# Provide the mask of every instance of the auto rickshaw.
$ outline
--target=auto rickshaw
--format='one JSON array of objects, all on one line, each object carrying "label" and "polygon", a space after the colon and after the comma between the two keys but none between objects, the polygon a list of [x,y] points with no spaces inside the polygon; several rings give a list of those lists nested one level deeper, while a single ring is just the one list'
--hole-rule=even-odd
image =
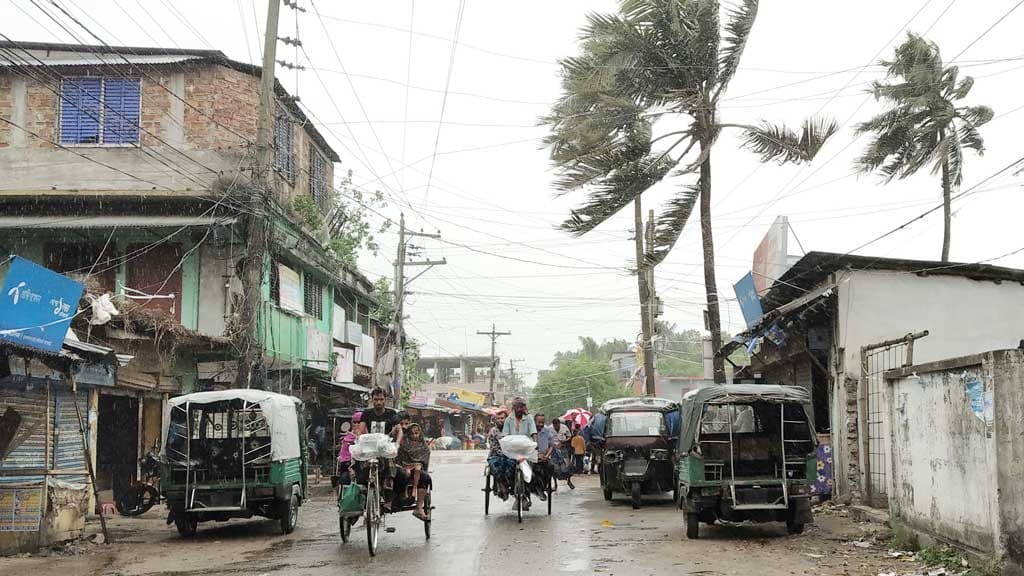
[{"label": "auto rickshaw", "polygon": [[261,516],[278,520],[283,534],[291,533],[296,528],[298,511],[307,494],[307,458],[303,438],[305,426],[301,399],[251,388],[193,393],[173,398],[169,402],[169,419],[165,432],[161,488],[169,508],[168,524],[173,522],[181,536],[193,536],[199,522]]},{"label": "auto rickshaw", "polygon": [[639,508],[643,494],[660,494],[674,490],[677,486],[673,459],[678,427],[678,404],[667,399],[634,397],[611,400],[603,404],[595,418],[597,439],[602,445],[600,453],[600,482],[605,500],[611,500],[615,491],[629,494],[633,508]]},{"label": "auto rickshaw", "polygon": [[789,534],[799,534],[812,519],[810,506],[811,486],[817,475],[816,441],[810,395],[805,388],[789,386],[747,384],[711,386],[691,391],[684,395],[681,404],[681,428],[678,446],[679,507],[686,512],[687,538],[696,539],[699,535],[699,523],[714,524],[717,520],[767,522],[785,522]]}]

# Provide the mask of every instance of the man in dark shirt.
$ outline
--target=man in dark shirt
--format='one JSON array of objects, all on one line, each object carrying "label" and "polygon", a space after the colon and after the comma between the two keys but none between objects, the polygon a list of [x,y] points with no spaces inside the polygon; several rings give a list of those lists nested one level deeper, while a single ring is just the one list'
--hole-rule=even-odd
[{"label": "man in dark shirt", "polygon": [[366,432],[371,433],[390,434],[397,421],[397,414],[395,410],[385,407],[386,395],[383,389],[378,387],[373,389],[371,393],[371,408],[362,412],[362,420],[366,425]]}]

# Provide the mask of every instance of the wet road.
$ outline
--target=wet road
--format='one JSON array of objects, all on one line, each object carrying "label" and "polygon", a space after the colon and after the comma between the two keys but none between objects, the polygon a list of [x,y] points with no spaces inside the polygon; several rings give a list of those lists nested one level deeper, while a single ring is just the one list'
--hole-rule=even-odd
[{"label": "wet road", "polygon": [[539,501],[519,525],[510,504],[492,499],[491,515],[483,515],[482,476],[484,452],[435,452],[433,465],[435,514],[431,541],[425,541],[422,523],[406,512],[387,518],[395,533],[382,533],[377,558],[368,556],[364,526],[358,524],[349,543],[341,544],[335,507],[330,497],[313,498],[301,509],[298,529],[290,536],[281,536],[276,522],[257,520],[202,524],[196,538],[184,539],[163,523],[162,508],[135,519],[117,518],[113,521],[114,546],[92,546],[75,556],[0,558],[0,573],[23,576],[136,575],[173,574],[179,576],[238,574],[336,575],[371,568],[375,574],[482,574],[503,571],[498,564],[521,573],[552,574],[698,574],[706,575],[875,574],[886,564],[879,549],[865,550],[845,544],[865,529],[839,517],[821,517],[803,536],[787,537],[781,524],[703,527],[700,541],[686,540],[682,517],[669,498],[646,498],[644,508],[634,511],[623,496],[610,503],[603,501],[596,477],[578,477],[575,492],[562,485],[554,497],[554,514],[549,517]]}]

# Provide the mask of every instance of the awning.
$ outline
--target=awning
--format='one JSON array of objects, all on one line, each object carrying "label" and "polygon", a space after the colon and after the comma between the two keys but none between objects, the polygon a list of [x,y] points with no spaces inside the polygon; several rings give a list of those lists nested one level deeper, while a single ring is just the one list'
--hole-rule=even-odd
[{"label": "awning", "polygon": [[65,218],[51,215],[49,216],[0,216],[0,229],[43,228],[51,229],[58,228],[64,229],[107,228],[117,227],[121,228],[144,227],[175,227],[221,225],[234,223],[237,219],[233,217],[203,216],[69,216]]},{"label": "awning", "polygon": [[749,345],[756,340],[763,337],[776,326],[778,321],[786,318],[823,298],[830,296],[836,287],[836,283],[826,282],[798,297],[764,314],[751,328],[735,337],[718,351],[718,355],[726,357],[742,346]]},{"label": "awning", "polygon": [[323,381],[332,386],[338,387],[357,392],[364,393],[368,393],[371,391],[370,388],[366,387],[353,383],[348,383],[329,381]]}]

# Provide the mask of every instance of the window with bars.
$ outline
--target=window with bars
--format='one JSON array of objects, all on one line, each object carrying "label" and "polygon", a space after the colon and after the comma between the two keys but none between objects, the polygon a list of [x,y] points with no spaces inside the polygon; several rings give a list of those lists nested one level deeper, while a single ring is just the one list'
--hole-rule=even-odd
[{"label": "window with bars", "polygon": [[322,301],[323,285],[319,282],[307,275],[305,278],[304,303],[304,312],[308,315],[314,317],[319,320],[323,318],[323,310]]},{"label": "window with bars", "polygon": [[294,137],[291,119],[287,112],[282,106],[278,105],[276,109],[274,129],[274,166],[277,171],[290,182],[294,181],[295,166],[293,149]]},{"label": "window with bars", "polygon": [[326,215],[330,209],[330,188],[328,178],[327,160],[311,143],[309,158],[309,190],[321,212]]},{"label": "window with bars", "polygon": [[61,84],[60,115],[60,144],[83,144],[106,145],[135,144],[139,143],[139,123],[141,103],[141,81],[137,78],[70,77],[63,80]]}]

